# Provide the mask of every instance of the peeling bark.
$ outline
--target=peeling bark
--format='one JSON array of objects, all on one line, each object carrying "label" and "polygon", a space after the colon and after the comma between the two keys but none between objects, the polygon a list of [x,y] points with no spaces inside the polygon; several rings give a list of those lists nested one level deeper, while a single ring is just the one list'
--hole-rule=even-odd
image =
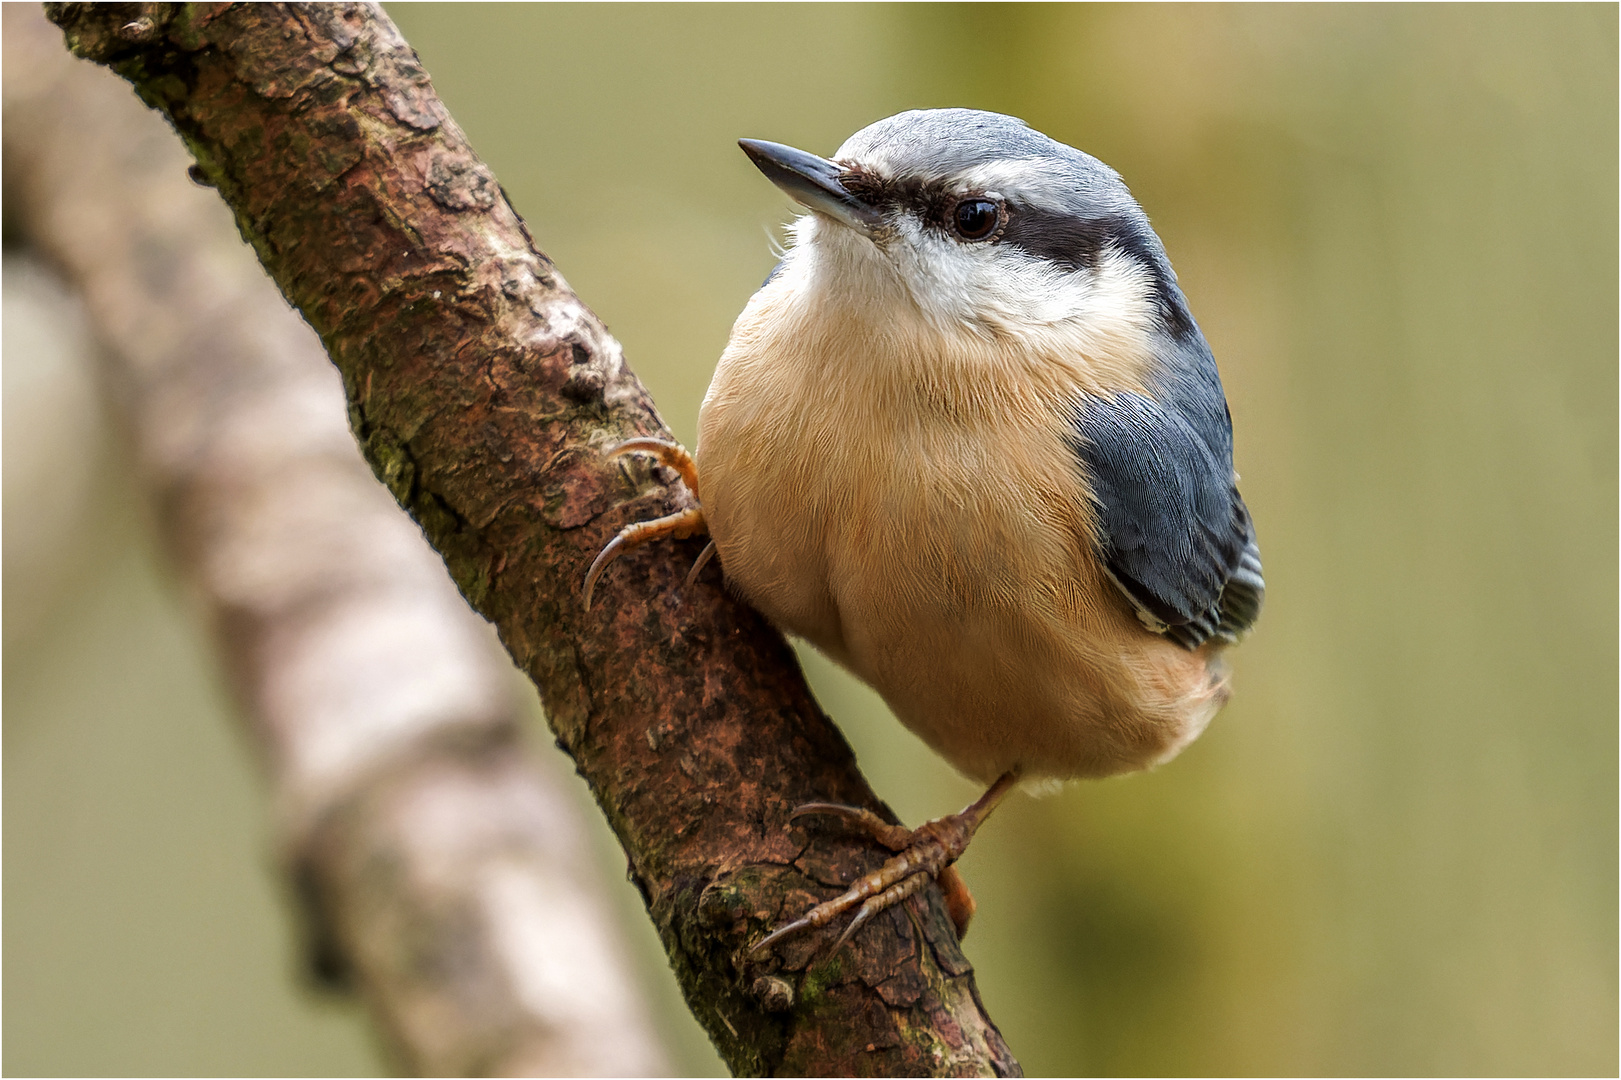
[{"label": "peeling bark", "polygon": [[616,832],[690,1006],[735,1072],[749,1074],[1016,1074],[1018,1067],[984,1010],[935,886],[877,918],[836,956],[812,958],[830,939],[810,934],[757,959],[745,949],[774,923],[834,894],[888,855],[868,842],[787,820],[796,804],[827,800],[871,807],[894,820],[861,778],[847,744],[814,702],[782,637],[723,590],[715,569],[686,591],[680,581],[703,542],[660,545],[620,560],[589,614],[580,605],[580,581],[593,556],[621,525],[690,505],[671,473],[635,460],[605,463],[601,450],[629,436],[668,434],[611,336],[561,279],[437,98],[414,54],[380,10],[365,5],[47,4],[75,53],[112,67],[172,123],[284,294],[318,332],[344,381],[352,427],[375,473],[420,524],[468,601],[497,627],[507,649],[540,689],[550,724]]}]

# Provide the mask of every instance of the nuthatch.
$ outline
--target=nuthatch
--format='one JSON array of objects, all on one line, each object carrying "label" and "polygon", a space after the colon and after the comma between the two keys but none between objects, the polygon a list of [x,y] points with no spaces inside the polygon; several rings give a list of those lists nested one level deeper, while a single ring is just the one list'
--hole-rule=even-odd
[{"label": "nuthatch", "polygon": [[826,922],[861,903],[845,934],[938,875],[962,930],[973,905],[951,868],[980,822],[1019,779],[1099,777],[1163,763],[1197,737],[1230,694],[1222,651],[1256,621],[1265,591],[1251,518],[1235,486],[1230,419],[1215,363],[1150,222],[1112,168],[1007,116],[959,108],[904,112],[856,132],[831,160],[767,141],[741,140],[743,150],[770,180],[811,211],[792,224],[792,247],[739,317],[701,408],[696,462],[675,445],[636,439],[614,452],[651,452],[681,473],[702,507],[626,528],[592,566],[585,593],[616,554],[654,538],[708,532],[729,586],[781,628],[804,638],[878,691],[899,719],[964,774],[992,785],[976,804],[911,832],[857,809],[818,804],[799,811],[841,815],[898,853],[882,868],[762,941]]}]

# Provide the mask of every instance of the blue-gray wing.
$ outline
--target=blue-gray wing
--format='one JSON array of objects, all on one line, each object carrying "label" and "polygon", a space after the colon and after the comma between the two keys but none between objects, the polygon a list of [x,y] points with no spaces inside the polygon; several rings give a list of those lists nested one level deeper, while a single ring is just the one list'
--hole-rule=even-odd
[{"label": "blue-gray wing", "polygon": [[1190,420],[1185,411],[1133,392],[1108,396],[1083,395],[1074,406],[1072,446],[1085,468],[1100,514],[1100,558],[1145,625],[1192,649],[1213,637],[1235,642],[1256,620],[1265,594],[1255,533],[1246,506],[1236,490],[1230,459],[1230,431],[1223,408],[1218,430],[1200,431],[1212,425],[1212,418]]}]

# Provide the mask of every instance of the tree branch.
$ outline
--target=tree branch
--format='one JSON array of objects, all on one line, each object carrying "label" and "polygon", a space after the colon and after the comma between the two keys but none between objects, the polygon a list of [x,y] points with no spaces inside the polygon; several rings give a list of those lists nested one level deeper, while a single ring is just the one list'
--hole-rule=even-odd
[{"label": "tree branch", "polygon": [[556,776],[536,768],[520,744],[515,681],[491,633],[459,598],[437,556],[369,473],[348,432],[340,383],[314,335],[291,312],[246,251],[220,201],[186,179],[189,160],[170,132],[114,76],[68,57],[37,7],[15,4],[3,10],[7,221],[58,263],[79,289],[105,343],[103,368],[175,562],[210,616],[270,780],[279,852],[307,909],[313,965],[327,980],[356,983],[401,1066],[426,1075],[659,1075],[667,1070],[623,953],[582,824]]},{"label": "tree branch", "polygon": [[436,97],[414,54],[377,8],[359,5],[47,5],[75,53],[111,66],[172,122],[282,291],[318,332],[344,380],[352,426],[374,471],[421,525],[468,601],[496,625],[509,651],[540,688],[550,724],[615,830],[692,1009],[736,1073],[1011,1074],[1018,1068],[981,1004],[934,886],[877,919],[838,955],[812,963],[826,939],[791,940],[771,956],[749,958],[747,943],[885,858],[872,844],[788,824],[789,810],[807,800],[863,804],[890,816],[861,778],[846,744],[812,699],[782,637],[722,590],[713,573],[685,592],[680,579],[701,544],[665,545],[621,560],[591,613],[581,610],[579,583],[593,555],[621,524],[688,504],[672,476],[635,462],[605,464],[600,450],[628,436],[667,434],[612,338],[562,281]]}]

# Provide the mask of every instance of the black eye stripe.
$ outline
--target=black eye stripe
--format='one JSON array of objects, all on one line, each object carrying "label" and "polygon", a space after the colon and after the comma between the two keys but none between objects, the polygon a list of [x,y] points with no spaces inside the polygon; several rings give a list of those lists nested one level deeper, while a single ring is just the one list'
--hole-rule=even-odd
[{"label": "black eye stripe", "polygon": [[1155,298],[1167,328],[1179,336],[1192,330],[1194,325],[1173,276],[1145,220],[1119,215],[1085,218],[1029,207],[1010,206],[1007,222],[997,242],[1016,246],[1032,255],[1072,270],[1095,269],[1106,250],[1114,249],[1144,267],[1151,277]]},{"label": "black eye stripe", "polygon": [[[979,244],[1015,246],[1033,256],[1070,270],[1094,269],[1110,247],[1141,265],[1150,275],[1156,302],[1167,329],[1177,338],[1197,330],[1165,257],[1145,217],[1115,212],[1089,218],[1024,204],[1012,197],[1002,208],[998,228],[978,239]],[[977,192],[952,189],[941,183],[888,179],[857,163],[849,165],[842,184],[853,194],[871,204],[911,214],[927,225],[941,230],[961,243],[965,239],[952,224],[958,205],[981,196]]]},{"label": "black eye stripe", "polygon": [[1121,242],[1132,229],[1125,219],[1113,217],[1086,219],[1030,207],[1012,206],[1002,237],[1004,242],[1017,246],[1034,256],[1056,263],[1072,270],[1095,267],[1105,249],[1112,245],[1133,254],[1135,245]]},{"label": "black eye stripe", "polygon": [[911,214],[926,223],[953,232],[953,219],[956,208],[965,201],[983,197],[976,191],[967,191],[939,182],[925,182],[915,179],[889,179],[860,164],[847,165],[841,184],[854,196],[872,205]]}]

